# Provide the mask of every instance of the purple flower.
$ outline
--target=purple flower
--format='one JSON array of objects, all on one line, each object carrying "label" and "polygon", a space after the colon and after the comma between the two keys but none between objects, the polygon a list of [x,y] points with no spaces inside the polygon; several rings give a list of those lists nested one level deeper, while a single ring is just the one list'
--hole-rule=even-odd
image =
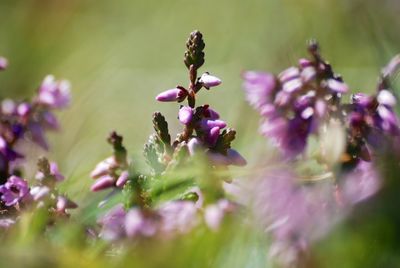
[{"label": "purple flower", "polygon": [[334,92],[340,93],[344,93],[348,92],[348,86],[344,83],[340,81],[333,79],[328,79],[327,83],[327,87]]},{"label": "purple flower", "polygon": [[11,176],[4,185],[1,185],[0,188],[1,199],[7,207],[8,206],[12,206],[16,204],[20,201],[29,193],[29,189],[27,181],[24,180],[16,176]]},{"label": "purple flower", "polygon": [[227,166],[227,165],[244,166],[248,163],[247,162],[236,150],[232,149],[228,149],[227,151],[227,155],[224,155],[220,153],[212,152],[208,152],[208,156],[211,161],[214,165]]},{"label": "purple flower", "polygon": [[41,147],[45,150],[48,150],[49,148],[48,144],[46,139],[44,130],[41,124],[37,122],[31,122],[28,126],[30,137],[34,143],[35,143]]},{"label": "purple flower", "polygon": [[124,209],[122,204],[118,204],[104,215],[99,221],[102,227],[102,229],[99,235],[102,238],[106,240],[115,240],[121,238],[125,236],[125,219],[126,213]]},{"label": "purple flower", "polygon": [[393,107],[395,106],[397,102],[395,96],[388,90],[381,90],[378,92],[377,99],[378,103],[382,105],[387,105],[385,106]]},{"label": "purple flower", "polygon": [[248,71],[243,73],[244,84],[243,85],[246,93],[246,97],[248,101],[255,109],[259,110],[263,108],[267,104],[271,103],[272,94],[276,87],[276,78],[272,74],[260,72]]},{"label": "purple flower", "polygon": [[212,128],[206,133],[206,135],[205,140],[208,144],[210,147],[214,147],[218,139],[220,132],[220,128],[216,126]]},{"label": "purple flower", "polygon": [[219,229],[223,219],[225,215],[226,214],[233,211],[234,209],[234,205],[226,199],[222,199],[217,201],[217,203],[213,204],[207,206],[204,211],[204,215],[205,221],[207,225],[211,230],[216,231]]},{"label": "purple flower", "polygon": [[370,162],[361,161],[357,164],[356,168],[351,171],[342,178],[341,193],[343,200],[341,200],[347,204],[355,204],[365,200],[374,195],[380,188],[382,182],[377,171],[375,170],[374,165]]},{"label": "purple flower", "polygon": [[118,187],[121,188],[125,185],[129,178],[129,172],[127,171],[122,171],[115,184],[117,188]]},{"label": "purple flower", "polygon": [[132,208],[127,212],[124,223],[126,235],[130,238],[147,237],[153,236],[157,233],[158,229],[158,222],[157,215],[145,215],[143,211],[138,208]]},{"label": "purple flower", "polygon": [[5,70],[8,66],[8,60],[6,58],[2,57],[0,57],[0,71],[3,70]]},{"label": "purple flower", "polygon": [[15,220],[14,220],[10,218],[3,218],[1,219],[0,220],[0,228],[7,229],[14,225],[15,224]]},{"label": "purple flower", "polygon": [[[58,182],[60,182],[64,180],[65,178],[59,171],[58,166],[55,162],[51,162],[49,163],[50,167],[50,175],[54,176],[55,180]],[[44,178],[44,174],[41,172],[37,172],[36,176],[36,179],[41,180]]]},{"label": "purple flower", "polygon": [[203,75],[199,78],[199,82],[206,88],[209,88],[214,87],[220,85],[222,81],[217,77],[213,76],[206,72],[207,73],[201,74]]},{"label": "purple flower", "polygon": [[204,111],[203,110],[204,116],[204,117],[208,119],[215,120],[220,118],[219,114],[214,110],[212,109],[207,105],[206,104]]},{"label": "purple flower", "polygon": [[50,106],[52,108],[64,108],[69,105],[71,97],[70,94],[70,86],[69,82],[65,80],[56,81],[53,75],[47,75],[39,88],[39,91],[37,101],[42,104]]},{"label": "purple flower", "polygon": [[117,168],[118,166],[118,164],[114,156],[110,156],[112,157],[109,157],[97,164],[93,171],[90,174],[90,176],[94,179],[96,179],[102,176],[106,175],[113,169]]},{"label": "purple flower", "polygon": [[174,88],[165,91],[156,96],[156,100],[162,102],[168,102],[181,101],[185,99],[187,95],[187,91],[181,88]]},{"label": "purple flower", "polygon": [[24,117],[26,117],[30,112],[32,108],[30,104],[25,102],[20,104],[19,104],[17,108],[17,112],[19,116]]},{"label": "purple flower", "polygon": [[193,156],[196,152],[197,151],[202,148],[202,144],[201,141],[197,138],[194,138],[190,139],[187,145],[189,153],[189,154]]},{"label": "purple flower", "polygon": [[43,199],[45,197],[49,195],[51,191],[49,187],[45,186],[34,186],[36,187],[32,187],[30,191],[30,195],[31,195],[34,201],[38,201]]},{"label": "purple flower", "polygon": [[163,204],[158,210],[158,212],[161,217],[161,232],[167,237],[178,233],[183,234],[187,233],[193,229],[198,223],[197,210],[195,203],[188,201],[171,201]]},{"label": "purple flower", "polygon": [[382,73],[384,77],[387,77],[395,74],[395,73],[398,69],[400,66],[400,55],[396,55],[396,56],[392,58],[388,65],[383,68]]},{"label": "purple flower", "polygon": [[221,129],[225,128],[227,124],[224,121],[220,120],[214,120],[202,119],[200,123],[201,130],[202,129],[206,131],[211,129],[215,127],[217,127]]},{"label": "purple flower", "polygon": [[57,197],[56,210],[57,212],[65,214],[67,209],[74,209],[78,207],[78,205],[77,204],[66,197],[64,196],[59,196]]},{"label": "purple flower", "polygon": [[95,192],[103,190],[114,187],[115,185],[115,180],[112,176],[108,175],[104,175],[96,180],[96,181],[91,187],[91,191]]},{"label": "purple flower", "polygon": [[15,114],[15,113],[17,109],[16,103],[12,100],[10,99],[6,99],[1,102],[1,112],[6,115],[11,115]]},{"label": "purple flower", "polygon": [[193,118],[193,109],[190,107],[184,106],[180,108],[178,116],[180,122],[185,125],[190,124]]}]

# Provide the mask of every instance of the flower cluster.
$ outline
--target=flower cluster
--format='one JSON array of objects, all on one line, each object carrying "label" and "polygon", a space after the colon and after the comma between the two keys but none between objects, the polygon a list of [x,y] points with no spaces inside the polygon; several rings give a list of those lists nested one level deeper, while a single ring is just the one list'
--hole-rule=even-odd
[{"label": "flower cluster", "polygon": [[[253,197],[245,202],[251,205],[260,225],[274,237],[269,253],[287,267],[304,260],[310,243],[319,238],[336,222],[348,213],[354,205],[369,198],[375,194],[383,183],[374,164],[378,157],[377,153],[386,145],[397,141],[399,137],[399,121],[395,112],[396,99],[390,85],[390,78],[400,66],[400,56],[396,56],[382,71],[377,88],[377,92],[371,96],[361,93],[352,94],[349,103],[343,103],[343,95],[350,90],[341,77],[334,73],[331,66],[321,57],[317,43],[313,41],[307,48],[312,58],[299,60],[298,66],[289,68],[277,75],[262,72],[248,71],[244,73],[244,88],[248,101],[262,116],[260,131],[265,136],[271,138],[282,153],[281,164],[284,168],[278,168],[257,174],[250,186],[242,187],[240,193],[245,194],[242,189],[247,189],[247,194]],[[311,174],[295,172],[306,161],[310,161],[315,156],[322,174]],[[313,133],[320,141],[320,152],[307,157],[305,153],[309,139]],[[300,160],[297,156],[302,154],[304,158]],[[321,159],[320,155],[325,155],[325,159]]]},{"label": "flower cluster", "polygon": [[[182,102],[187,100],[187,106],[181,106],[178,113],[178,118],[184,129],[173,142],[164,116],[159,112],[155,112],[153,116],[153,122],[155,134],[151,135],[144,149],[144,156],[151,169],[151,173],[146,175],[137,171],[135,166],[128,160],[126,150],[122,143],[122,137],[113,132],[108,139],[113,148],[113,155],[99,163],[91,173],[91,177],[97,180],[90,190],[97,191],[113,188],[115,193],[122,193],[125,201],[107,212],[99,221],[101,228],[98,235],[105,239],[112,240],[128,238],[135,239],[154,237],[168,238],[187,233],[202,222],[212,230],[217,230],[222,222],[225,215],[235,211],[235,204],[224,197],[222,185],[223,181],[226,177],[219,176],[217,171],[224,170],[229,165],[235,165],[242,166],[246,164],[245,159],[235,150],[231,148],[231,143],[235,139],[236,131],[230,128],[226,128],[227,124],[221,120],[219,114],[208,105],[196,106],[196,94],[203,88],[208,90],[221,84],[220,79],[206,72],[197,78],[197,72],[204,62],[204,54],[203,50],[205,46],[202,35],[199,31],[194,31],[190,35],[186,45],[187,49],[185,53],[184,62],[189,71],[189,84],[187,88],[180,86],[164,91],[157,96],[156,100],[163,102]],[[191,167],[195,171],[196,165],[204,162],[211,173],[207,177],[192,175],[176,175],[178,168]],[[179,191],[172,199],[160,201],[161,197],[173,191]]]},{"label": "flower cluster", "polygon": [[[8,209],[3,212],[3,217],[0,221],[8,221],[15,223],[18,216],[15,211],[27,210],[31,208],[45,208],[49,213],[50,221],[52,217],[69,216],[68,211],[70,209],[78,208],[77,204],[72,201],[66,196],[58,192],[56,185],[64,180],[64,176],[59,172],[57,164],[54,162],[50,162],[45,158],[40,158],[38,162],[38,171],[36,175],[36,183],[30,187],[27,181],[17,176],[13,175],[9,177],[6,183],[0,186],[1,202]],[[8,227],[12,224],[9,224],[4,227]]]},{"label": "flower cluster", "polygon": [[309,46],[309,51],[312,57],[311,59],[300,59],[298,66],[291,67],[285,70],[276,76],[269,73],[250,71],[244,72],[243,76],[245,81],[244,86],[249,103],[260,112],[264,119],[260,129],[265,136],[271,137],[286,156],[293,157],[303,152],[306,146],[308,137],[312,134],[318,133],[318,128],[321,122],[331,116],[336,116],[337,111],[337,107],[340,103],[342,95],[348,91],[348,87],[343,81],[341,77],[333,72],[332,67],[320,56],[318,46],[314,41]]},{"label": "flower cluster", "polygon": [[[24,142],[30,141],[47,150],[48,146],[45,135],[45,130],[56,130],[60,127],[53,110],[65,108],[70,104],[70,83],[64,80],[56,81],[52,75],[47,75],[39,87],[37,94],[31,101],[16,101],[9,99],[5,99],[1,101],[0,110],[0,205],[3,212],[1,221],[3,227],[8,227],[14,223],[18,217],[17,211],[24,209],[44,207],[53,215],[68,215],[67,210],[71,208],[75,208],[78,206],[65,196],[59,193],[55,187],[58,182],[64,180],[64,177],[60,174],[56,163],[49,163],[47,159],[43,158],[39,160],[39,171],[36,177],[38,181],[34,186],[30,187],[27,180],[22,179],[24,152],[20,151]],[[8,64],[7,59],[0,57],[0,70],[6,69]]]},{"label": "flower cluster", "polygon": [[[70,87],[68,82],[64,80],[56,81],[53,76],[49,75],[43,81],[39,87],[38,92],[31,102],[24,101],[20,102],[9,99],[1,101],[0,115],[0,184],[4,184],[11,175],[18,173],[19,166],[16,160],[24,158],[23,152],[19,152],[15,149],[19,144],[26,140],[30,140],[44,149],[48,150],[48,145],[45,136],[45,130],[55,130],[59,128],[59,124],[52,110],[64,108],[70,103]],[[2,69],[6,68],[7,62],[3,57],[0,63]]]},{"label": "flower cluster", "polygon": [[93,179],[96,179],[96,182],[92,185],[91,190],[95,192],[109,188],[115,187],[122,188],[128,180],[129,176],[127,154],[126,150],[122,144],[123,138],[114,132],[109,136],[108,142],[112,145],[114,150],[113,155],[100,162],[90,174]]},{"label": "flower cluster", "polygon": [[169,101],[173,101],[182,102],[187,99],[189,106],[181,106],[178,115],[179,120],[184,126],[184,131],[180,134],[172,145],[174,149],[184,142],[187,145],[190,155],[194,155],[196,151],[200,150],[208,155],[212,163],[216,165],[235,165],[242,166],[246,165],[245,159],[235,150],[231,148],[230,144],[235,139],[236,131],[230,128],[225,129],[227,125],[220,117],[218,113],[207,104],[201,106],[195,107],[196,95],[202,88],[209,89],[217,86],[221,84],[221,80],[207,72],[203,73],[200,77],[197,77],[197,70],[204,64],[204,54],[202,51],[205,46],[201,34],[198,30],[191,33],[186,45],[188,50],[186,51],[184,61],[189,71],[189,77],[190,79],[188,88],[181,86],[160,93],[155,99],[162,102]]}]

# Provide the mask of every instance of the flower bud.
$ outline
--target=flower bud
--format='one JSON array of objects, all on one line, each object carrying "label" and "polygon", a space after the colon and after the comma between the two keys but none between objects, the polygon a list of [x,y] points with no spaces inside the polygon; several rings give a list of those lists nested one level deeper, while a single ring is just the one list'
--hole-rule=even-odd
[{"label": "flower bud", "polygon": [[114,187],[115,183],[115,182],[114,178],[108,175],[105,175],[97,180],[91,187],[91,191],[95,192],[107,189],[108,188]]},{"label": "flower bud", "polygon": [[8,60],[6,58],[2,57],[0,57],[0,71],[3,70],[5,70],[8,66]]},{"label": "flower bud", "polygon": [[202,129],[204,130],[208,130],[212,128],[217,127],[221,129],[225,128],[227,124],[224,121],[220,120],[201,120],[200,124]]},{"label": "flower bud", "polygon": [[240,153],[233,149],[228,149],[227,152],[227,158],[228,158],[231,165],[239,166],[243,166],[247,165],[247,161],[240,155]]},{"label": "flower bud", "polygon": [[179,110],[179,112],[178,117],[180,122],[183,124],[187,125],[188,124],[192,121],[193,117],[193,112],[192,108],[185,106]]},{"label": "flower bud", "polygon": [[283,83],[287,82],[295,78],[298,78],[300,76],[300,72],[298,68],[296,67],[291,67],[281,72],[278,76],[279,80]]},{"label": "flower bud", "polygon": [[112,156],[111,156],[97,164],[95,168],[91,173],[90,176],[94,179],[96,179],[109,173],[110,169],[116,168],[118,165],[114,157]]},{"label": "flower bud", "polygon": [[57,197],[56,210],[59,212],[65,212],[66,209],[73,209],[78,207],[78,205],[74,202],[67,198],[63,196],[59,196]]},{"label": "flower bud", "polygon": [[220,118],[220,115],[214,110],[208,107],[204,110],[204,117],[207,118],[212,119],[210,120],[215,120]]},{"label": "flower bud", "polygon": [[301,68],[305,68],[309,67],[313,65],[313,62],[307,59],[303,58],[299,59],[299,62],[298,62]]},{"label": "flower bud", "polygon": [[386,105],[390,107],[394,107],[396,104],[396,99],[392,93],[390,91],[386,90],[380,90],[377,96],[377,100],[379,104],[381,104]]},{"label": "flower bud", "polygon": [[17,111],[18,115],[23,117],[27,115],[31,110],[31,105],[28,103],[24,102],[24,103],[19,104],[17,108]]},{"label": "flower bud", "polygon": [[128,171],[123,171],[118,178],[116,182],[116,186],[120,188],[121,188],[125,185],[129,178],[129,174]]},{"label": "flower bud", "polygon": [[217,86],[221,84],[222,82],[218,77],[211,75],[207,72],[203,74],[202,75],[199,80],[200,84],[201,82],[205,88],[208,88]]},{"label": "flower bud", "polygon": [[191,138],[187,144],[188,149],[189,153],[189,154],[193,156],[196,152],[197,151],[202,147],[200,140],[197,138],[192,138],[192,140]]},{"label": "flower bud", "polygon": [[348,90],[348,86],[343,82],[333,79],[328,79],[327,83],[327,87],[331,90],[337,93],[346,93]]},{"label": "flower bud", "polygon": [[50,189],[46,186],[35,186],[37,187],[33,187],[30,191],[30,193],[34,201],[38,201],[42,199],[50,193]]},{"label": "flower bud", "polygon": [[70,94],[70,83],[65,80],[56,81],[54,75],[47,75],[44,79],[40,87],[37,101],[42,104],[50,106],[52,108],[64,108],[69,105],[71,97]]},{"label": "flower bud", "polygon": [[216,126],[216,127],[211,128],[206,138],[207,143],[212,147],[215,146],[216,143],[220,133],[220,128]]},{"label": "flower bud", "polygon": [[388,65],[383,68],[382,73],[384,77],[387,77],[395,74],[398,69],[399,69],[400,65],[400,55],[396,55],[395,57],[391,59],[391,60],[388,64]]},{"label": "flower bud", "polygon": [[16,111],[16,105],[14,101],[10,99],[6,99],[1,102],[1,111],[3,114],[10,115],[14,114]]},{"label": "flower bud", "polygon": [[170,102],[183,100],[187,95],[187,93],[185,90],[178,88],[174,88],[165,91],[161,93],[156,96],[156,100],[162,102]]}]

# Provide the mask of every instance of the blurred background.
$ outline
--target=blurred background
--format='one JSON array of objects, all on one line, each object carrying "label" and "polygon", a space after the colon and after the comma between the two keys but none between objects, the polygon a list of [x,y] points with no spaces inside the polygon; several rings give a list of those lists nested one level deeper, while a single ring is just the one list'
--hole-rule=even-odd
[{"label": "blurred background", "polygon": [[316,37],[322,48],[322,53],[332,64],[336,72],[341,73],[353,91],[373,91],[380,68],[394,55],[400,52],[400,1],[394,0],[249,0],[245,1],[213,0],[192,1],[182,0],[151,1],[129,0],[109,1],[105,0],[2,0],[0,4],[0,55],[7,57],[10,63],[9,68],[0,74],[0,97],[30,98],[45,75],[50,73],[71,81],[73,100],[71,108],[59,113],[63,131],[50,136],[51,152],[49,157],[59,162],[60,168],[69,180],[62,186],[84,207],[95,197],[87,192],[92,181],[88,177],[89,172],[98,161],[108,156],[110,149],[104,139],[111,130],[116,130],[124,135],[127,149],[140,166],[143,145],[152,132],[151,115],[156,110],[163,112],[170,121],[171,132],[175,134],[180,128],[176,119],[178,108],[176,104],[158,103],[153,99],[157,93],[180,84],[187,86],[187,72],[182,60],[187,37],[192,30],[197,29],[203,33],[206,46],[206,62],[200,71],[208,71],[224,80],[222,86],[200,93],[199,103],[210,103],[238,133],[234,146],[252,163],[258,161],[268,147],[265,140],[257,134],[258,116],[245,102],[241,86],[241,71],[249,69],[277,72],[296,63],[298,58],[306,55],[306,40]]}]

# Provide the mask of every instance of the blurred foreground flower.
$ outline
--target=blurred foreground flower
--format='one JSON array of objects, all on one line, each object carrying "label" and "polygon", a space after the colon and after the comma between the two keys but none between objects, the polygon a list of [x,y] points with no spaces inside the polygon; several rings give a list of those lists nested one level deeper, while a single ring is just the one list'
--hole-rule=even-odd
[{"label": "blurred foreground flower", "polygon": [[[379,80],[376,94],[370,96],[362,93],[352,94],[350,103],[342,103],[343,96],[349,90],[342,77],[334,73],[331,66],[321,57],[317,43],[313,41],[309,45],[308,49],[312,59],[300,59],[297,66],[289,68],[277,75],[262,72],[248,71],[243,74],[245,91],[248,101],[262,116],[260,129],[261,133],[272,140],[281,153],[280,164],[284,167],[257,173],[249,185],[241,185],[235,194],[251,196],[244,203],[251,207],[259,225],[272,236],[273,240],[269,251],[271,256],[284,267],[301,266],[307,267],[310,244],[323,237],[333,225],[349,214],[357,203],[364,201],[377,193],[383,183],[375,164],[386,150],[396,148],[391,146],[399,140],[399,120],[395,112],[396,98],[390,85],[390,77],[398,69],[400,62],[397,55],[383,70]],[[318,148],[310,148],[309,141],[313,138],[317,140]],[[309,165],[317,162],[317,167]]]}]

